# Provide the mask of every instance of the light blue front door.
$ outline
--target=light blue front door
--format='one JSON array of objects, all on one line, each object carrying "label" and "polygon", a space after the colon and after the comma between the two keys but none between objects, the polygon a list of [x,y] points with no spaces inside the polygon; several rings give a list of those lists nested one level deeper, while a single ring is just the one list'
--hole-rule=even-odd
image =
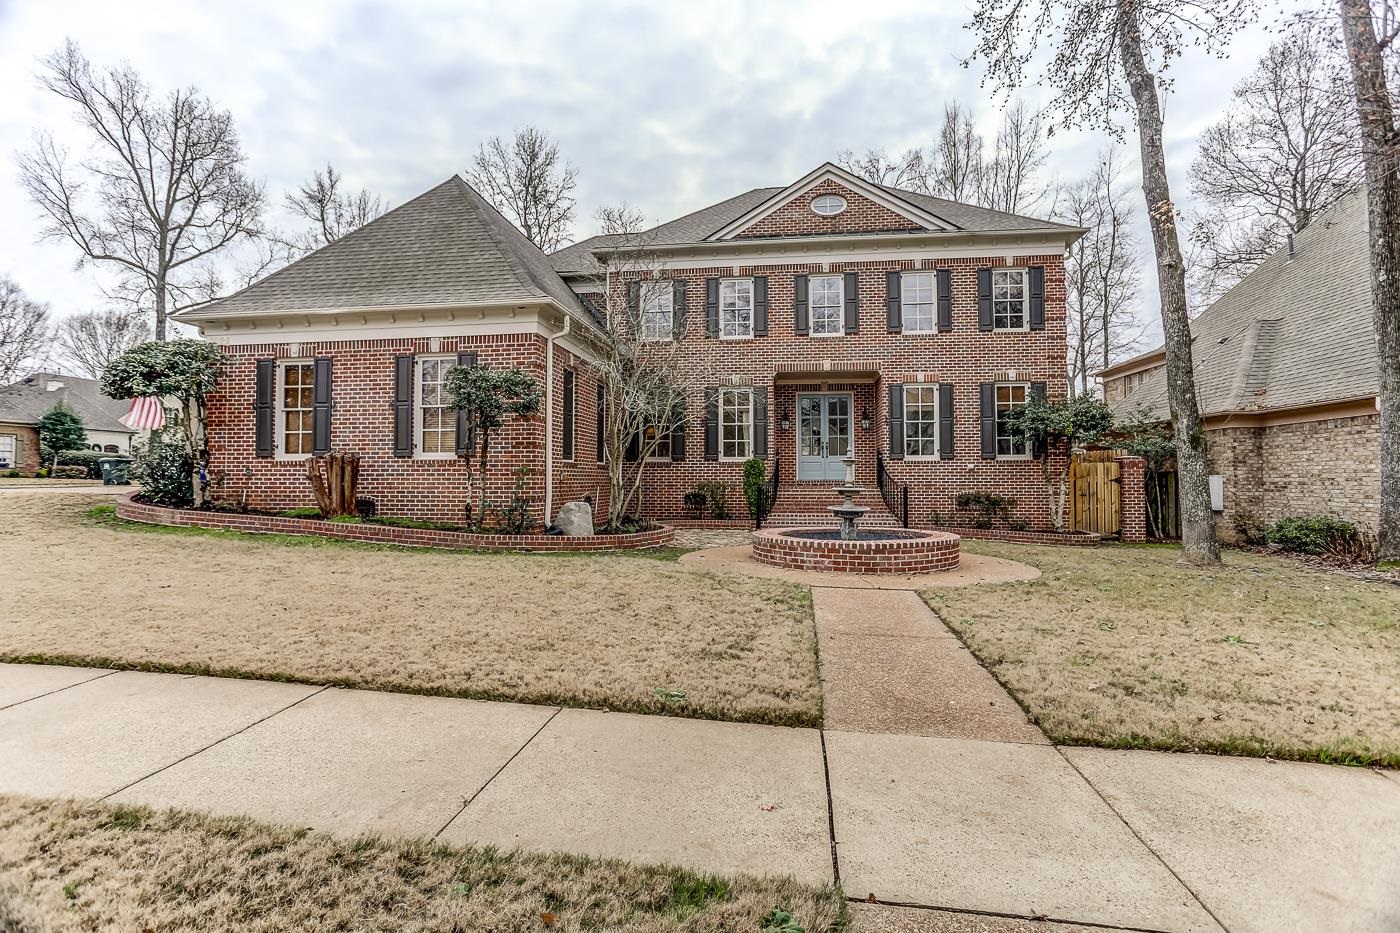
[{"label": "light blue front door", "polygon": [[851,455],[851,418],[852,398],[849,394],[835,393],[804,393],[797,396],[798,419],[797,424],[797,480],[802,481],[842,481],[845,476],[845,466],[842,460]]}]

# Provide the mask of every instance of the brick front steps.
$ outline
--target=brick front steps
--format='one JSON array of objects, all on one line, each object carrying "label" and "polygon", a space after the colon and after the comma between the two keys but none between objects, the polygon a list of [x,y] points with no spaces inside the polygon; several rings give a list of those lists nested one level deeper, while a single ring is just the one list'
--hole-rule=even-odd
[{"label": "brick front steps", "polygon": [[475,550],[504,550],[528,552],[595,552],[638,549],[670,545],[674,538],[674,529],[668,526],[634,534],[579,537],[531,535],[479,534],[441,530],[406,528],[387,525],[331,522],[324,520],[244,513],[225,513],[160,507],[134,501],[129,494],[118,499],[116,511],[120,518],[141,523],[228,530],[255,534],[264,533],[319,536],[328,538],[417,547]]},{"label": "brick front steps", "polygon": [[1018,531],[1009,529],[982,529],[970,527],[934,526],[936,530],[953,534],[961,537],[1010,543],[1069,546],[1094,547],[1100,544],[1101,538],[1100,534],[1089,532],[1067,532],[1061,533],[1045,530]]},{"label": "brick front steps", "polygon": [[844,541],[837,539],[814,539],[794,537],[785,532],[811,530],[829,531],[829,528],[805,529],[760,530],[753,533],[752,558],[758,562],[771,566],[798,570],[866,574],[915,574],[958,569],[960,559],[959,536],[938,531],[897,530],[887,533],[900,536],[882,540]]}]

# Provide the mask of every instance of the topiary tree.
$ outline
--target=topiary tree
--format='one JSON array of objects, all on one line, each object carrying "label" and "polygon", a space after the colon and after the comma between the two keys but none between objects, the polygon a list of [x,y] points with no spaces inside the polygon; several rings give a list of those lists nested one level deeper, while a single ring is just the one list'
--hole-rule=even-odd
[{"label": "topiary tree", "polygon": [[192,339],[179,339],[171,341],[153,341],[137,345],[110,363],[102,376],[102,391],[111,398],[122,399],[153,397],[176,401],[180,407],[179,425],[191,460],[191,503],[197,508],[205,503],[204,473],[208,460],[206,406],[206,398],[217,386],[220,369],[226,358],[221,349],[213,343]]},{"label": "topiary tree", "polygon": [[[1033,445],[1041,462],[1042,474],[1051,508],[1052,524],[1056,532],[1064,531],[1064,514],[1069,492],[1070,455],[1074,449],[1097,441],[1112,427],[1113,417],[1110,409],[1101,399],[1085,396],[1051,402],[1033,395],[1026,404],[1008,413],[1007,419],[1011,431]],[[1064,447],[1065,455],[1057,477],[1051,473],[1051,454]]]},{"label": "topiary tree", "polygon": [[57,467],[59,454],[65,451],[81,449],[87,444],[86,433],[81,419],[73,411],[60,402],[44,414],[39,420],[37,425],[41,445],[52,451],[52,460],[51,467]]},{"label": "topiary tree", "polygon": [[[466,413],[468,439],[465,448],[468,470],[468,523],[480,529],[487,513],[485,493],[491,433],[503,426],[507,417],[531,417],[540,411],[542,396],[537,382],[530,374],[518,369],[493,370],[478,366],[466,367],[457,366],[449,370],[445,382],[445,388],[452,408]],[[478,452],[480,457],[476,481],[478,488],[473,509],[471,491],[473,458]]]}]

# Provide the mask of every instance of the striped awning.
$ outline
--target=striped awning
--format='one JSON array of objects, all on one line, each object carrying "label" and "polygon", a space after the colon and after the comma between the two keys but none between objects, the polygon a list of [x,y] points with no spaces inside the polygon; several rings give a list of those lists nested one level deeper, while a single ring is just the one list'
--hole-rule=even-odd
[{"label": "striped awning", "polygon": [[127,414],[120,418],[121,423],[134,430],[148,429],[153,430],[158,430],[164,427],[166,422],[164,407],[162,400],[157,396],[133,398],[131,403],[131,407]]}]

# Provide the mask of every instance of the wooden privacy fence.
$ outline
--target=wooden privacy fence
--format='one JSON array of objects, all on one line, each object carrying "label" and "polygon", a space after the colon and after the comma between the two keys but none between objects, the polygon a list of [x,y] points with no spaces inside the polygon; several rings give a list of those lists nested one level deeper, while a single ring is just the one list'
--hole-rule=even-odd
[{"label": "wooden privacy fence", "polygon": [[1119,536],[1121,525],[1121,499],[1120,464],[1114,459],[1122,454],[1112,450],[1093,450],[1074,455],[1071,462],[1070,528],[1077,531],[1094,532],[1104,537]]}]

